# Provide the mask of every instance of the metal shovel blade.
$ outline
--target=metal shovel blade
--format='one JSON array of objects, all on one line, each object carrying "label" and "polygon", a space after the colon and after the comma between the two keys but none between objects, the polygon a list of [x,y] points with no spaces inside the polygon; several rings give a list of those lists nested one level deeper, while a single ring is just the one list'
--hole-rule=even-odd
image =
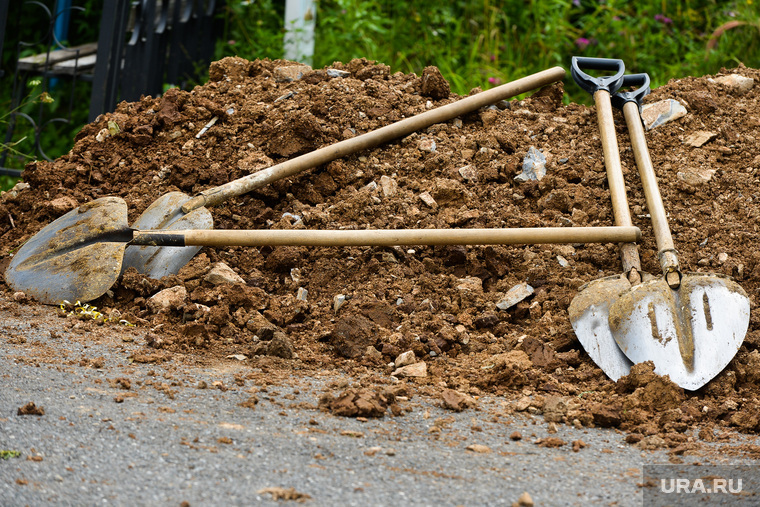
[{"label": "metal shovel blade", "polygon": [[584,348],[591,358],[604,372],[608,377],[615,381],[621,377],[628,374],[633,364],[620,349],[613,336],[609,326],[608,319],[610,308],[620,295],[630,289],[631,285],[625,275],[615,275],[590,282],[582,286],[568,308],[569,317],[576,335]]},{"label": "metal shovel blade", "polygon": [[117,238],[127,227],[127,205],[121,198],[108,197],[93,201],[67,213],[46,226],[19,249],[14,256],[5,274],[6,283],[15,290],[21,291],[45,304],[58,304],[64,300],[73,301],[88,301],[103,295],[116,281],[120,273],[124,249],[127,244],[122,240],[107,241],[110,237]]},{"label": "metal shovel blade", "polygon": [[[198,208],[186,214],[182,211],[181,206],[192,198],[181,192],[171,192],[154,201],[133,224],[133,228],[139,230],[168,230],[213,229],[213,219],[210,212],[204,207]],[[125,253],[122,268],[122,272],[130,267],[136,267],[137,271],[155,279],[165,276],[178,273],[181,268],[188,263],[202,247],[198,246],[178,247],[143,246],[127,246]]]},{"label": "metal shovel blade", "polygon": [[688,273],[683,276],[679,290],[672,290],[663,277],[639,284],[620,296],[609,310],[609,327],[620,349],[635,363],[650,361],[654,363],[656,373],[669,376],[674,383],[688,390],[699,389],[722,371],[736,354],[743,341],[748,328],[750,312],[750,303],[745,291],[730,278],[715,274]]}]

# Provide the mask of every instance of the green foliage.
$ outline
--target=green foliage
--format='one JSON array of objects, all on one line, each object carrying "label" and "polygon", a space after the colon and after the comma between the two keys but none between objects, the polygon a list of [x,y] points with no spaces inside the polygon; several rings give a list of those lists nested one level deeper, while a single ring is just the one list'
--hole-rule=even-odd
[{"label": "green foliage", "polygon": [[[35,130],[33,126],[27,123],[24,117],[18,114],[33,116],[43,114],[47,108],[55,110],[58,104],[50,93],[42,89],[40,79],[35,79],[27,82],[28,88],[28,93],[17,108],[10,110],[10,101],[6,102],[4,108],[0,109],[0,126],[3,132],[10,121],[16,122],[13,139],[7,143],[0,142],[0,150],[5,151],[7,156],[4,167],[22,169],[26,163],[35,159]],[[0,190],[4,191],[13,187],[18,179],[3,174],[0,178]],[[68,138],[63,149],[68,149]],[[59,155],[53,152],[54,157]]]},{"label": "green foliage", "polygon": [[6,191],[12,188],[16,183],[19,179],[6,175],[0,175],[0,191]]},{"label": "green foliage", "polygon": [[20,451],[10,450],[0,450],[0,459],[1,459],[5,460],[13,458],[17,458],[21,456],[21,452]]},{"label": "green foliage", "polygon": [[[42,5],[53,11],[56,0],[42,0],[37,2],[10,2],[6,32],[0,35],[4,38],[4,49],[0,63],[5,74],[0,82],[0,127],[4,137],[0,141],[0,148],[10,148],[4,167],[23,170],[24,165],[38,156],[35,142],[36,132],[34,126],[26,118],[19,116],[11,119],[11,113],[22,113],[32,118],[39,128],[42,136],[40,143],[49,157],[56,158],[71,149],[74,135],[87,122],[90,85],[76,85],[71,95],[72,82],[67,79],[56,80],[47,90],[38,82],[32,85],[28,82],[21,105],[11,112],[11,95],[13,87],[13,76],[17,58],[46,51],[45,36],[48,25]],[[97,40],[103,0],[73,0],[73,4],[84,9],[74,9],[71,13],[70,39],[63,42],[65,46],[73,46]],[[12,187],[19,179],[0,175],[0,190],[6,190]],[[15,121],[14,136],[7,145],[3,145],[5,131],[9,121]],[[70,122],[49,121],[55,117],[69,118]],[[39,100],[46,97],[53,98],[55,101]]]},{"label": "green foliage", "polygon": [[[362,56],[385,63],[395,71],[420,73],[426,65],[437,65],[450,82],[454,92],[466,94],[474,87],[488,88],[557,65],[568,67],[571,56],[578,55],[624,59],[629,72],[649,72],[655,87],[677,77],[717,73],[723,67],[734,67],[741,62],[750,67],[760,67],[760,17],[755,0],[642,0],[635,2],[623,0],[530,0],[425,2],[421,0],[321,0],[318,5],[314,62],[315,68]],[[232,1],[227,12],[228,39],[236,42],[221,47],[217,56],[235,54],[247,58],[282,58],[282,17],[271,1],[255,2]],[[712,49],[706,47],[713,33],[726,22],[742,20],[742,24],[719,33]],[[587,103],[591,100],[576,87],[568,86],[569,100]]]},{"label": "green foliage", "polygon": [[[35,125],[45,137],[41,144],[44,148],[45,154],[52,158],[61,156],[71,149],[74,135],[86,123],[88,112],[87,108],[75,107],[79,104],[89,104],[89,97],[87,87],[76,87],[71,95],[71,82],[67,80],[59,80],[49,91],[45,90],[39,79],[27,81],[27,88],[25,97],[16,109],[10,110],[10,97],[0,101],[0,128],[4,131],[9,122],[15,121],[14,138],[6,145],[0,141],[0,148],[9,149],[5,167],[15,169],[23,169],[24,165],[37,157],[35,141],[36,134]],[[51,121],[50,118],[65,118],[70,115],[68,121]],[[34,123],[30,122],[26,116],[32,119]]]},{"label": "green foliage", "polygon": [[222,38],[217,43],[216,53],[217,59],[227,56],[239,55],[250,59],[261,58],[281,58],[283,54],[284,16],[284,7],[283,2],[276,2],[272,0],[246,1],[237,0],[226,3],[224,14],[224,28]]}]

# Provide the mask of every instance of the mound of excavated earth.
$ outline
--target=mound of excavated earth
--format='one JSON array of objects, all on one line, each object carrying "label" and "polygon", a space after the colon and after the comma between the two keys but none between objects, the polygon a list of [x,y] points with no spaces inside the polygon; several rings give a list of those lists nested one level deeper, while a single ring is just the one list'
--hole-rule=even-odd
[{"label": "mound of excavated earth", "polygon": [[[732,430],[760,431],[760,323],[755,303],[760,285],[758,237],[760,148],[760,71],[741,67],[712,76],[674,80],[645,97],[645,105],[673,100],[684,107],[686,113],[646,132],[683,271],[722,273],[734,277],[751,298],[751,322],[743,346],[726,369],[698,392],[684,391],[643,363],[616,384],[607,378],[581,347],[568,320],[568,305],[585,282],[622,272],[616,244],[583,244],[552,246],[324,247],[205,248],[177,275],[154,281],[130,269],[106,295],[90,303],[111,320],[103,324],[70,305],[60,312],[61,325],[89,330],[126,321],[140,329],[146,361],[181,353],[221,361],[235,354],[258,373],[344,371],[363,379],[361,388],[326,392],[319,407],[346,416],[402,415],[396,400],[414,392],[435,397],[452,410],[469,410],[483,393],[504,396],[505,410],[543,413],[548,422],[617,427],[629,433],[628,441],[644,447],[668,446],[678,454]],[[95,198],[113,195],[127,200],[131,222],[157,198],[176,189],[192,195],[279,162],[457,100],[436,68],[427,68],[423,76],[390,72],[387,66],[360,59],[315,71],[287,61],[252,61],[228,57],[211,65],[209,82],[188,92],[171,89],[163,97],[125,103],[81,130],[70,153],[52,162],[32,162],[24,171],[24,182],[0,199],[0,266],[4,270],[16,248],[55,218]],[[522,99],[504,102],[376,148],[340,159],[211,208],[216,229],[361,229],[551,227],[614,225],[594,107],[563,103],[563,84],[555,84]],[[656,246],[624,119],[614,112],[633,221],[643,232],[640,251],[644,271],[659,274]],[[546,175],[539,180],[516,179],[529,152],[546,157]],[[35,304],[2,284],[6,299],[17,304]]]}]

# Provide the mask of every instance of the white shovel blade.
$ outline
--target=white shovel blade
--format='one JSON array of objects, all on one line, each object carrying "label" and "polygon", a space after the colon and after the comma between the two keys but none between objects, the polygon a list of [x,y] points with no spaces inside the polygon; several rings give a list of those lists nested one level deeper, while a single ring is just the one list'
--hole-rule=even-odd
[{"label": "white shovel blade", "polygon": [[[178,230],[213,229],[213,219],[209,211],[204,207],[198,208],[187,214],[181,211],[181,206],[191,198],[182,192],[170,192],[153,202],[134,223],[132,227],[138,230]],[[135,267],[137,271],[155,279],[168,275],[177,274],[180,269],[189,262],[202,247],[198,246],[179,247],[127,246],[122,265],[122,272],[131,267]]]},{"label": "white shovel blade", "polygon": [[608,323],[610,307],[620,294],[630,289],[631,285],[625,276],[618,275],[592,281],[583,287],[572,301],[568,309],[570,320],[577,337],[590,357],[604,372],[611,379],[616,381],[621,377],[630,373],[630,369],[633,364],[620,349],[613,336]]},{"label": "white shovel blade", "polygon": [[621,350],[635,363],[653,361],[657,374],[668,375],[677,385],[689,390],[699,389],[722,371],[734,357],[742,343],[748,329],[750,305],[748,297],[742,288],[728,277],[712,274],[689,273],[683,276],[680,289],[673,291],[661,277],[638,285],[621,296],[610,308],[610,329]]}]

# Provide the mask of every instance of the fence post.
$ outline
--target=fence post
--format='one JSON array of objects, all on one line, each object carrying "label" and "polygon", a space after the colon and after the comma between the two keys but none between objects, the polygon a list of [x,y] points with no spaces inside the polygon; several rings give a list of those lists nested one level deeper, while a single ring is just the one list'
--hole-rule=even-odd
[{"label": "fence post", "polygon": [[307,64],[312,65],[314,50],[314,32],[316,16],[316,5],[314,0],[286,0],[284,25],[286,32],[284,38],[284,55],[285,59],[296,61]]},{"label": "fence post", "polygon": [[101,19],[98,46],[97,61],[94,73],[88,121],[93,122],[99,114],[111,110],[115,106],[118,96],[118,83],[117,76],[119,75],[124,44],[124,34],[126,29],[130,4],[129,0],[117,0],[105,2]]}]

